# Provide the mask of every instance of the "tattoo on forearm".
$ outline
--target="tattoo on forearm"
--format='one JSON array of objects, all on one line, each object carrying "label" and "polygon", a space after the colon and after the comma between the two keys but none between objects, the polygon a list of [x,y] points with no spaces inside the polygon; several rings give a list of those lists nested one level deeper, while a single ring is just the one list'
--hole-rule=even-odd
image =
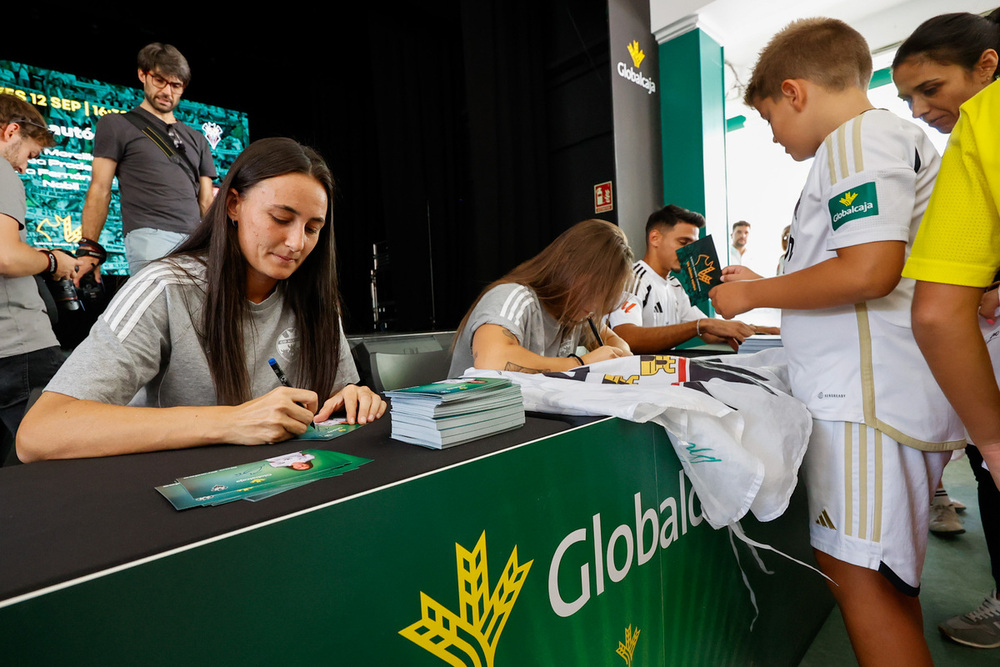
[{"label": "tattoo on forearm", "polygon": [[550,369],[536,369],[528,368],[524,367],[512,362],[508,361],[503,369],[506,371],[510,371],[526,373],[543,373],[550,372]]}]

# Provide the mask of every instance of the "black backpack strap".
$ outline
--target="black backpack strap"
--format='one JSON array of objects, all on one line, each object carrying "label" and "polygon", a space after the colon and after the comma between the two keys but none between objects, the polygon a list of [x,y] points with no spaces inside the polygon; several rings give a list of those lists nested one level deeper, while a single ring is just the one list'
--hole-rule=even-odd
[{"label": "black backpack strap", "polygon": [[172,140],[151,124],[139,114],[133,110],[121,115],[153,142],[168,158],[172,162],[178,165],[193,182],[196,198],[200,191],[200,179],[198,170],[184,151],[179,152],[174,149]]}]

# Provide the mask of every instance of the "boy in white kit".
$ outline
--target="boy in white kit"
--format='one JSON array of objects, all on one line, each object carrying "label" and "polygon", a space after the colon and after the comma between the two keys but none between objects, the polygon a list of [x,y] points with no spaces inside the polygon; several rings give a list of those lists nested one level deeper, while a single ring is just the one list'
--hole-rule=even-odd
[{"label": "boy in white kit", "polygon": [[717,311],[728,319],[756,307],[782,307],[782,330],[793,394],[808,405],[815,422],[804,464],[811,516],[810,536],[820,568],[838,585],[832,586],[860,664],[931,664],[917,595],[927,539],[929,503],[951,450],[965,446],[963,428],[931,375],[912,336],[909,320],[914,281],[899,277],[933,186],[940,159],[920,128],[885,111],[873,109],[866,92],[873,68],[865,38],[841,21],[811,18],[789,25],[763,49],[744,98],[771,126],[774,138],[796,161],[816,157],[794,213],[783,276],[763,279],[742,267],[728,267],[724,282],[710,293]]}]

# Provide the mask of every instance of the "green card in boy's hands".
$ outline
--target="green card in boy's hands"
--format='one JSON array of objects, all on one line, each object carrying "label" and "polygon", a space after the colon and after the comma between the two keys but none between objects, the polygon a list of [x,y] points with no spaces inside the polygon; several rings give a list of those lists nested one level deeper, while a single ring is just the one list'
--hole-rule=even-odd
[{"label": "green card in boy's hands", "polygon": [[710,234],[693,243],[679,248],[676,252],[681,268],[677,275],[685,291],[693,303],[707,300],[709,291],[717,285],[721,284],[722,267]]}]

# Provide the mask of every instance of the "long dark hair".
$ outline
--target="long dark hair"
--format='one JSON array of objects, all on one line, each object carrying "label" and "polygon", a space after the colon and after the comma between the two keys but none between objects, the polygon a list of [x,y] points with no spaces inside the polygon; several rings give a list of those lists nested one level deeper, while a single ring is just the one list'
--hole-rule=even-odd
[{"label": "long dark hair", "polygon": [[[970,13],[953,13],[936,16],[924,22],[900,45],[892,62],[893,69],[912,57],[924,57],[941,64],[955,64],[970,72],[974,69],[984,51],[993,49],[1000,53],[1000,7],[985,17]],[[994,72],[993,78],[1000,76],[1000,67]]]},{"label": "long dark hair", "polygon": [[316,392],[321,404],[333,390],[340,353],[340,316],[334,245],[333,216],[334,181],[327,165],[317,152],[288,138],[269,138],[253,142],[235,160],[202,222],[187,241],[171,255],[192,257],[205,265],[205,298],[200,332],[219,404],[235,405],[251,399],[251,383],[244,352],[244,328],[250,320],[247,295],[247,263],[241,251],[235,226],[227,213],[227,197],[231,190],[242,196],[263,180],[293,173],[306,174],[316,179],[327,193],[328,209],[316,246],[294,273],[279,286],[294,315],[298,336],[293,368],[299,384]]},{"label": "long dark hair", "polygon": [[515,283],[531,287],[546,310],[555,317],[563,328],[574,326],[573,315],[583,310],[594,296],[601,300],[599,316],[603,316],[618,306],[632,262],[632,253],[624,233],[620,228],[606,221],[592,219],[578,223],[565,231],[536,256],[520,264],[504,276],[486,287],[472,305],[460,324],[454,340],[458,339],[473,311],[483,295],[500,284]]}]

